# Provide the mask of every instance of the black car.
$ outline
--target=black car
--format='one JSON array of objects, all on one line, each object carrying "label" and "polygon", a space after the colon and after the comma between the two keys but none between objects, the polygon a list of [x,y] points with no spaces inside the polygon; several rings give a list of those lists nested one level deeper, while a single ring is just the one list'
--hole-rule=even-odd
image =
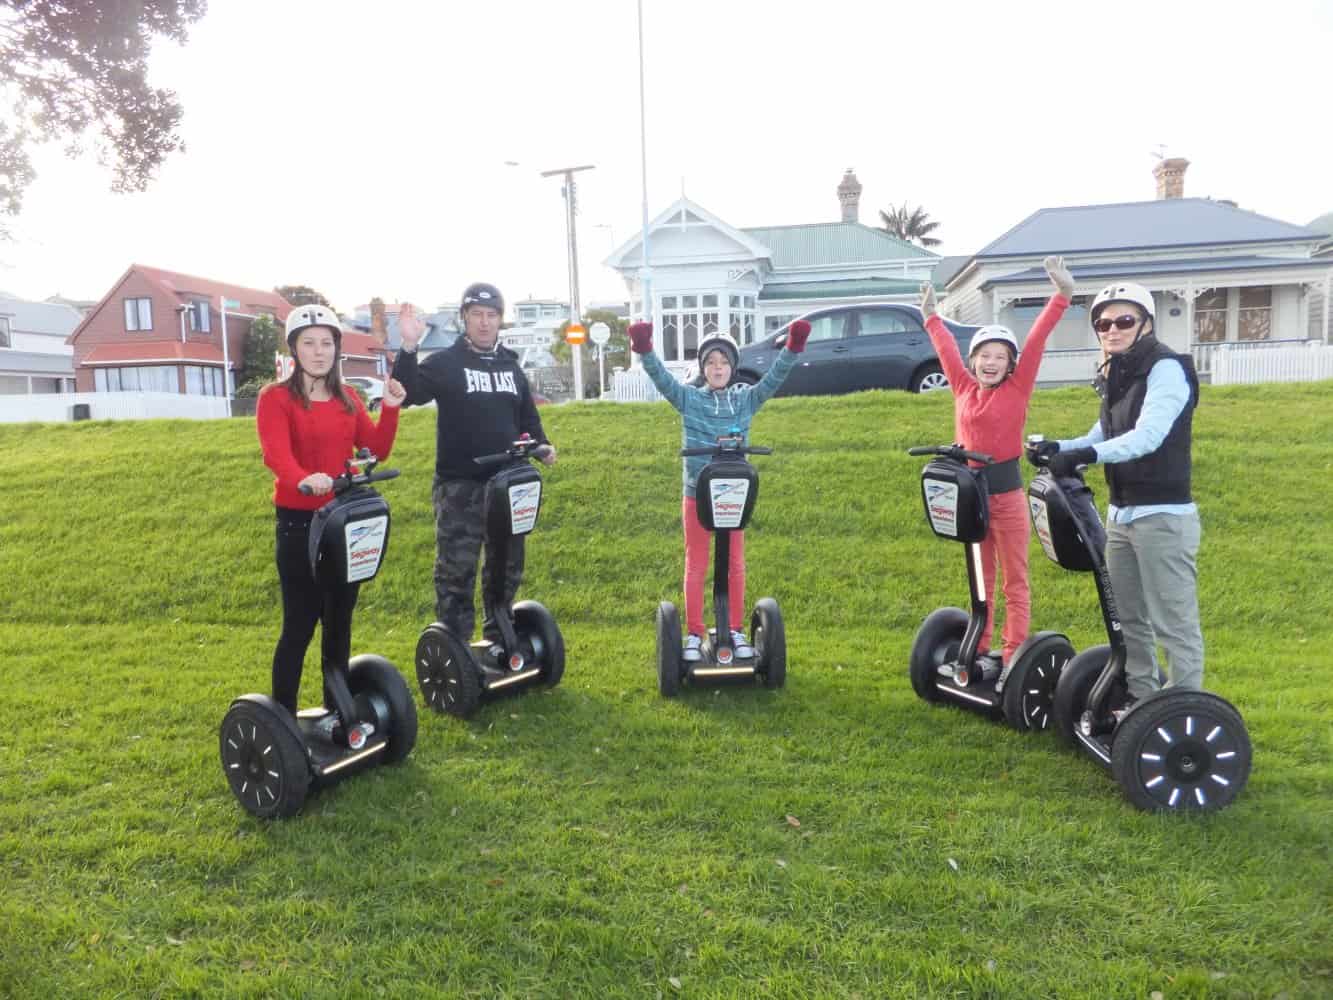
[{"label": "black car", "polygon": [[[919,393],[949,386],[924,328],[919,307],[903,304],[885,303],[832,307],[812,312],[803,317],[812,327],[805,351],[776,395],[838,394],[870,389],[905,389]],[[741,350],[737,379],[752,384],[763,378],[785,343],[788,325]],[[961,325],[945,320],[965,358],[970,338],[979,327]]]}]

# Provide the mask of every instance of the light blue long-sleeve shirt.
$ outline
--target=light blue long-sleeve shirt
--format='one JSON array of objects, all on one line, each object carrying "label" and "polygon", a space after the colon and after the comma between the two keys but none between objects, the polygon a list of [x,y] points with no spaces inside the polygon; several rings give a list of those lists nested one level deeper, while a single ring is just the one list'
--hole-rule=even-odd
[{"label": "light blue long-sleeve shirt", "polygon": [[[718,438],[736,430],[748,440],[748,431],[754,414],[779,388],[795,364],[797,356],[785,348],[761,380],[753,386],[734,383],[720,390],[691,386],[678,381],[666,368],[656,353],[649,351],[641,356],[644,370],[657,389],[682,416],[682,448],[712,447]],[[688,456],[683,461],[683,484],[685,497],[694,497],[698,475],[710,460],[709,456]]]},{"label": "light blue long-sleeve shirt", "polygon": [[[1148,375],[1145,398],[1134,428],[1108,441],[1099,419],[1084,437],[1060,441],[1061,451],[1093,447],[1099,463],[1113,463],[1130,461],[1152,453],[1162,445],[1175,422],[1189,402],[1191,391],[1183,366],[1170,358],[1164,358],[1154,364]],[[1197,507],[1193,502],[1186,504],[1165,504],[1118,507],[1108,504],[1108,522],[1125,523],[1154,514],[1188,515],[1197,512]]]}]

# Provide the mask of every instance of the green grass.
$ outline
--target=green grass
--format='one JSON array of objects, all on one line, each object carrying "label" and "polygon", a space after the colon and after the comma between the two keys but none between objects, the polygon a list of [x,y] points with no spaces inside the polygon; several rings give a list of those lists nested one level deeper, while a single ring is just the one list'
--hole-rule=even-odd
[{"label": "green grass", "polygon": [[[750,598],[777,596],[787,622],[790,674],[786,690],[695,691],[669,703],[655,694],[652,613],[659,599],[680,601],[679,422],[665,405],[572,405],[543,412],[562,459],[552,471],[522,593],[551,607],[569,645],[566,679],[558,688],[488,705],[469,723],[424,713],[417,748],[403,765],[370,772],[312,798],[296,819],[262,824],[238,809],[219,770],[216,727],[235,694],[265,689],[279,618],[268,480],[250,421],[0,426],[7,475],[0,529],[0,645],[7,670],[0,740],[0,996],[1011,997],[1321,997],[1333,992],[1332,582],[1333,385],[1206,389],[1196,421],[1195,479],[1205,530],[1200,560],[1208,686],[1241,708],[1254,741],[1254,775],[1233,807],[1206,818],[1139,814],[1092,762],[978,717],[916,700],[905,675],[908,651],[919,620],[937,605],[966,603],[962,554],[925,527],[910,445],[950,439],[951,401],[890,393],[770,402],[755,421],[753,441],[773,446],[748,539]],[[381,652],[409,669],[416,635],[431,616],[433,414],[408,412],[392,462],[405,476],[384,486],[396,517],[386,569],[362,591],[353,649]],[[1033,548],[1034,627],[1064,629],[1079,649],[1102,640],[1091,578],[1059,572]],[[1088,390],[1039,392],[1028,425],[1053,437],[1083,432],[1096,413]],[[317,651],[307,662],[303,704],[319,699]]]}]

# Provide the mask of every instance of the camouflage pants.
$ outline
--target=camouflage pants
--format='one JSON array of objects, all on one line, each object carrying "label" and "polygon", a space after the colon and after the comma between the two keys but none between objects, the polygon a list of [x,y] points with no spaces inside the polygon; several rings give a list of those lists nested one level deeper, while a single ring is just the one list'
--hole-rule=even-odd
[{"label": "camouflage pants", "polygon": [[[471,640],[475,620],[474,596],[477,562],[484,545],[484,500],[488,483],[469,480],[438,480],[434,482],[433,497],[436,520],[437,551],[434,572],[437,620],[463,641]],[[523,575],[525,535],[508,538],[509,553],[504,568],[503,607],[513,602]],[[499,638],[490,597],[492,580],[490,552],[482,568],[483,635],[492,641]]]}]

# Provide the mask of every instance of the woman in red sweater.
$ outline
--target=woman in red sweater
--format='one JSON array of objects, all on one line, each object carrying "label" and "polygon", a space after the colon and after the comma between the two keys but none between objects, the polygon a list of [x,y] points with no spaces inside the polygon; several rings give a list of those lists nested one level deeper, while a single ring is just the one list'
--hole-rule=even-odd
[{"label": "woman in red sweater", "polygon": [[272,665],[273,698],[295,714],[304,658],[317,622],[322,623],[321,653],[325,670],[337,663],[345,666],[350,655],[352,613],[357,599],[359,583],[325,589],[314,579],[309,562],[308,532],[314,512],[332,498],[333,477],[344,471],[346,461],[358,447],[367,447],[379,460],[387,459],[394,441],[404,389],[395,379],[387,383],[378,427],[369,417],[357,395],[344,387],[339,375],[341,327],[334,311],[318,304],[294,308],[286,320],[286,336],[295,365],[289,378],[265,387],[257,401],[257,425],[264,461],[275,475],[276,559],[283,604],[283,622]]},{"label": "woman in red sweater", "polygon": [[[978,646],[983,679],[995,679],[1027,636],[1030,619],[1030,593],[1027,561],[1030,527],[1018,460],[1022,452],[1022,431],[1047,338],[1069,305],[1075,282],[1062,257],[1051,256],[1042,262],[1056,291],[1034,323],[1019,354],[1019,343],[1011,331],[1000,325],[982,326],[971,340],[965,365],[953,336],[936,313],[934,290],[930,284],[923,284],[921,307],[929,335],[955,397],[956,441],[969,450],[992,455],[995,464],[985,468],[990,494],[990,527],[982,545],[983,572],[988,601],[988,618]],[[1006,611],[1002,658],[988,651],[993,630],[996,563],[1002,572]]]}]

